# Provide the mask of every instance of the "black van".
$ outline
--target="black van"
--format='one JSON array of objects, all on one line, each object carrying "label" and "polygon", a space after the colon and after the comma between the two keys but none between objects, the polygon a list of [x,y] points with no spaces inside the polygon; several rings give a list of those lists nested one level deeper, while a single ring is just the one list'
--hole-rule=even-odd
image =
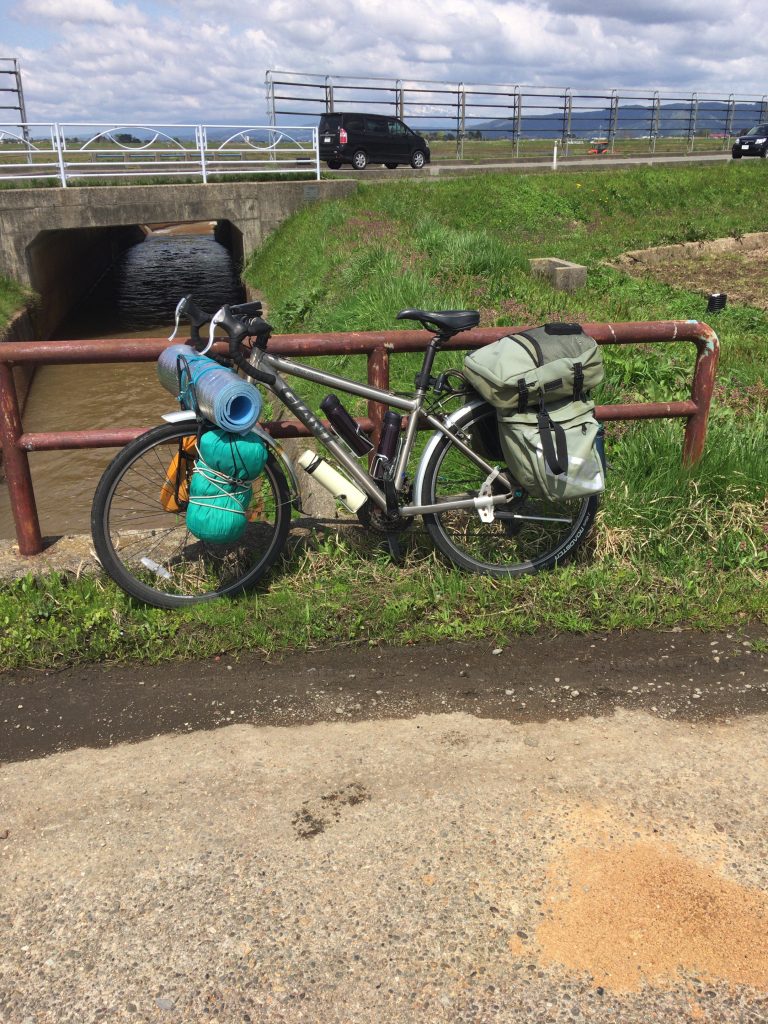
[{"label": "black van", "polygon": [[384,163],[387,168],[394,169],[400,164],[407,164],[418,169],[430,162],[430,151],[426,140],[414,132],[401,120],[392,116],[362,113],[337,112],[321,115],[319,126],[319,141],[320,159],[326,161],[329,168],[338,169],[344,163],[348,163],[358,170],[363,170],[370,162]]}]

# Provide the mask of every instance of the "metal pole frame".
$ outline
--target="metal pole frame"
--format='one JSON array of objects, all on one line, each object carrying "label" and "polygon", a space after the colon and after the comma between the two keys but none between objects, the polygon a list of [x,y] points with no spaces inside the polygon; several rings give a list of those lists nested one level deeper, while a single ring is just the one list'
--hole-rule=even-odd
[{"label": "metal pole frame", "polygon": [[265,77],[266,96],[268,116],[270,125],[274,125],[276,116],[275,107],[274,83],[272,77],[272,72],[268,70]]},{"label": "metal pole frame", "polygon": [[610,104],[609,140],[610,152],[612,156],[614,154],[615,140],[618,128],[619,118],[619,104],[620,100],[617,89],[611,91]]},{"label": "metal pole frame", "polygon": [[562,138],[563,148],[563,155],[567,158],[569,151],[569,137],[571,133],[573,98],[572,93],[570,88],[566,88],[564,95],[563,116],[563,134]]},{"label": "metal pole frame", "polygon": [[[107,430],[24,433],[13,373],[13,365],[70,364],[155,361],[169,343],[165,338],[44,342],[11,342],[0,345],[0,436],[20,553],[25,556],[39,553],[43,546],[28,458],[29,451],[86,449],[123,446],[146,429],[118,427]],[[603,421],[663,418],[684,418],[686,422],[682,455],[683,466],[695,465],[703,453],[719,352],[719,341],[713,329],[698,320],[630,323],[586,323],[582,328],[600,344],[640,344],[688,341],[694,344],[697,350],[689,400],[597,406],[596,417]],[[274,355],[307,356],[359,353],[368,355],[368,381],[372,387],[388,390],[390,353],[394,352],[422,352],[430,340],[424,330],[273,336],[269,349]],[[462,350],[478,348],[525,329],[521,327],[497,327],[471,330],[445,344],[446,349]],[[274,421],[263,426],[275,437],[309,436],[306,427],[296,421]],[[372,429],[376,439],[386,407],[373,400],[363,426]],[[219,343],[216,350],[226,353],[226,344]]]},{"label": "metal pole frame", "polygon": [[515,154],[515,159],[519,159],[520,151],[520,139],[522,131],[522,96],[520,92],[519,86],[515,86],[513,94],[513,121],[514,125],[513,130]]},{"label": "metal pole frame", "polygon": [[325,105],[327,113],[333,113],[335,109],[334,106],[334,89],[333,80],[330,75],[325,77],[324,85]]},{"label": "metal pole frame", "polygon": [[735,116],[735,106],[736,104],[734,94],[730,94],[728,101],[728,106],[725,125],[723,144],[724,151],[730,144],[730,141],[733,130],[733,123]]},{"label": "metal pole frame", "polygon": [[456,155],[457,159],[463,159],[464,151],[464,141],[466,130],[466,97],[465,88],[463,83],[459,83],[457,87],[457,120],[456,143]]},{"label": "metal pole frame", "polygon": [[696,129],[696,124],[698,112],[698,95],[695,91],[691,96],[689,111],[689,116],[688,135],[686,148],[688,155],[692,153],[695,147]]}]

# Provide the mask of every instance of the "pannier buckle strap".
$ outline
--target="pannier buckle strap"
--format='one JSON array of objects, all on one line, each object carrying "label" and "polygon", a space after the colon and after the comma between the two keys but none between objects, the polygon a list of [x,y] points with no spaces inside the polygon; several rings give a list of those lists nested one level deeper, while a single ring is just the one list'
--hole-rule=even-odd
[{"label": "pannier buckle strap", "polygon": [[584,375],[583,370],[583,366],[581,362],[574,362],[574,376],[573,399],[575,401],[583,400]]},{"label": "pannier buckle strap", "polygon": [[[567,439],[563,428],[558,422],[553,422],[542,403],[539,408],[537,420],[539,434],[541,441],[543,454],[546,462],[554,475],[561,475],[567,472],[568,464]],[[552,438],[554,433],[554,445]]]},{"label": "pannier buckle strap", "polygon": [[518,413],[521,414],[527,412],[529,391],[526,382],[524,378],[520,378],[517,383],[518,389]]}]

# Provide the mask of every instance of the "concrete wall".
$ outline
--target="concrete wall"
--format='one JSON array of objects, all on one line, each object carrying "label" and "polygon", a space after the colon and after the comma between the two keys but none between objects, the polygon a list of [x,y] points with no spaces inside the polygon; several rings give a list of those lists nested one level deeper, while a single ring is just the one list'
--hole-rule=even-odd
[{"label": "concrete wall", "polygon": [[38,337],[48,338],[79,300],[83,298],[124,251],[144,239],[145,233],[137,226],[125,227],[43,231],[27,246],[27,257],[29,280],[33,288],[44,300],[35,311],[34,316]]},{"label": "concrete wall", "polygon": [[[10,322],[0,333],[0,343],[35,340],[39,335],[31,311],[27,310],[22,310],[13,317]],[[13,374],[20,410],[23,411],[35,371],[34,367],[26,365],[13,367]],[[4,476],[2,472],[2,453],[0,453],[0,480]]]},{"label": "concrete wall", "polygon": [[[34,287],[33,276],[47,274],[44,269],[46,241],[53,243],[57,232],[83,231],[87,229],[131,227],[142,224],[212,220],[231,224],[231,241],[241,236],[243,255],[256,248],[289,216],[307,204],[320,200],[348,195],[358,186],[352,179],[331,181],[201,184],[0,190],[0,274]],[[66,244],[66,237],[55,244]]]}]

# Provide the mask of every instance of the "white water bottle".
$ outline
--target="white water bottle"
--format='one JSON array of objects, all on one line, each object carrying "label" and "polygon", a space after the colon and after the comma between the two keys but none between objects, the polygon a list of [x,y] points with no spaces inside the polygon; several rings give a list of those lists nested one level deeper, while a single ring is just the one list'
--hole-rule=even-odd
[{"label": "white water bottle", "polygon": [[351,512],[357,512],[367,500],[367,495],[347,479],[324,459],[310,450],[305,450],[298,459],[298,464],[324,487]]}]

